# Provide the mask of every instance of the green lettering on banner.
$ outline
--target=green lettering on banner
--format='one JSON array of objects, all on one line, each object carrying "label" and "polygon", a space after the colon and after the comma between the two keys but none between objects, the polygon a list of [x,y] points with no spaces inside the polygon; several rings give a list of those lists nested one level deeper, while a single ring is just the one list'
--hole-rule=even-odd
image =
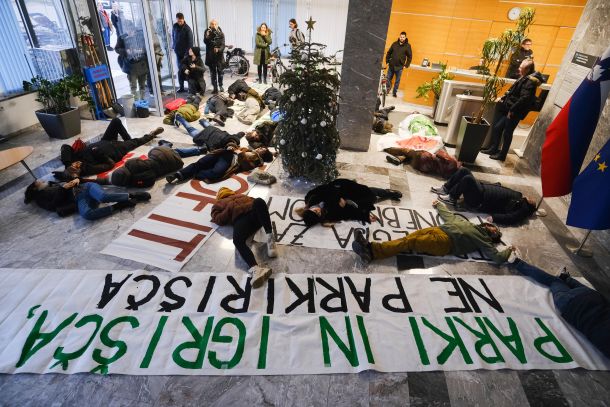
[{"label": "green lettering on banner", "polygon": [[244,351],[246,332],[245,326],[241,320],[237,318],[222,318],[217,324],[214,329],[211,340],[212,342],[223,343],[232,343],[234,338],[228,335],[221,335],[222,328],[228,324],[233,325],[238,331],[238,339],[237,348],[232,358],[227,361],[222,361],[218,359],[215,351],[208,351],[208,360],[212,366],[218,369],[231,369],[237,365],[241,360]]},{"label": "green lettering on banner", "polygon": [[497,338],[501,340],[502,342],[521,363],[523,364],[527,363],[525,352],[519,331],[517,326],[511,317],[506,317],[511,333],[510,335],[503,335],[496,326],[495,327],[488,317],[483,317],[483,320]]},{"label": "green lettering on banner", "polygon": [[[78,314],[74,313],[60,323],[53,331],[46,333],[41,332],[41,329],[45,321],[48,314],[48,310],[44,310],[41,314],[28,336],[25,342],[19,359],[16,366],[18,368],[24,365],[26,361],[42,348],[47,345],[66,327],[76,318]],[[40,305],[36,305],[29,310],[27,318],[29,319],[33,317],[36,309],[40,307]]]},{"label": "green lettering on banner", "polygon": [[117,348],[116,353],[109,357],[102,356],[102,349],[97,348],[93,350],[92,359],[100,365],[91,370],[91,373],[95,373],[108,374],[109,370],[108,368],[110,364],[121,358],[127,351],[127,344],[123,341],[112,339],[109,335],[111,330],[118,324],[127,323],[133,328],[137,328],[139,325],[139,321],[134,316],[121,316],[109,322],[102,330],[100,334],[100,341],[106,346],[110,348]]},{"label": "green lettering on banner", "polygon": [[67,370],[70,359],[71,360],[81,357],[97,335],[97,334],[100,329],[103,322],[102,316],[95,314],[88,315],[80,319],[75,325],[76,328],[80,328],[85,325],[91,323],[95,324],[95,328],[86,343],[79,349],[70,353],[63,353],[64,347],[59,347],[56,349],[53,357],[58,361],[51,366],[51,369],[61,364],[63,370]]},{"label": "green lettering on banner", "polygon": [[362,338],[366,353],[367,357],[367,361],[372,364],[375,363],[374,359],[370,345],[367,332],[364,324],[364,320],[363,317],[358,315],[356,318],[357,320],[359,330]]},{"label": "green lettering on banner", "polygon": [[157,346],[168,318],[168,316],[161,316],[158,323],[157,327],[152,337],[148,347],[144,358],[141,363],[140,368],[148,368]]},{"label": "green lettering on banner", "polygon": [[[548,327],[544,324],[540,318],[535,318],[535,320],[540,327],[545,333],[545,336],[539,337],[534,340],[534,345],[540,354],[552,361],[558,363],[568,363],[573,362],[573,359],[569,353],[562,345]],[[556,356],[551,354],[547,352],[543,349],[543,345],[547,343],[552,343],[556,348],[559,351],[560,355]]]},{"label": "green lettering on banner", "polygon": [[270,316],[263,316],[263,324],[262,328],[260,345],[258,361],[257,365],[257,369],[266,369],[266,363],[268,343],[269,328],[269,324]]},{"label": "green lettering on banner", "polygon": [[458,348],[466,364],[472,364],[473,362],[453,322],[450,317],[445,317],[445,320],[453,336],[447,334],[442,331],[433,325],[425,318],[421,316],[422,323],[436,334],[448,342],[447,346],[444,349],[437,357],[437,362],[442,365],[446,362],[456,348]]},{"label": "green lettering on banner", "polygon": [[[489,364],[492,364],[505,361],[481,318],[475,316],[475,320],[481,329],[481,331],[478,331],[469,326],[461,319],[457,317],[453,317],[454,320],[461,325],[478,338],[478,339],[475,343],[475,350],[482,360]],[[484,354],[482,348],[487,345],[490,346],[494,353],[491,357]]]},{"label": "green lettering on banner", "polygon": [[[202,367],[209,338],[212,329],[214,316],[208,317],[205,325],[203,334],[201,336],[197,329],[193,324],[190,318],[186,316],[182,318],[182,322],[192,336],[194,340],[182,343],[176,347],[172,354],[172,358],[176,364],[183,368],[190,369],[199,369]],[[197,358],[193,361],[187,361],[181,356],[181,352],[187,349],[198,349]]]},{"label": "green lettering on banner", "polygon": [[328,339],[329,334],[333,340],[348,360],[351,366],[355,367],[359,366],[359,363],[356,349],[350,321],[348,316],[345,316],[345,322],[349,345],[349,347],[345,345],[336,332],[325,317],[319,316],[321,335],[323,350],[323,358],[325,367],[331,367]]},{"label": "green lettering on banner", "polygon": [[414,337],[420,358],[423,365],[429,365],[430,361],[424,344],[421,335],[421,333],[418,326],[417,321],[415,317],[409,317],[409,321]]}]

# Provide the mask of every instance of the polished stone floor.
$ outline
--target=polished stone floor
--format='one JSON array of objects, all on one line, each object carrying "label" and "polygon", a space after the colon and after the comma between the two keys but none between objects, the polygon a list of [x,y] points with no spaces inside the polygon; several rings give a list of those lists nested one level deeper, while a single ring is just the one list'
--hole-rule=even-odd
[{"label": "polished stone floor", "polygon": [[[545,406],[610,406],[610,373],[578,369],[566,371],[472,371],[384,374],[370,371],[358,374],[244,377],[153,376],[29,374],[0,375],[0,405],[21,406],[99,405],[108,406],[170,406],[193,405],[240,406],[263,405],[292,406],[379,406],[383,405],[442,406],[446,405]],[[103,269],[156,269],[147,265],[100,254],[103,247],[170,194],[173,188],[161,180],[151,189],[152,201],[93,223],[76,216],[62,219],[43,210],[23,203],[23,188],[32,180],[22,167],[15,166],[0,172],[0,267],[12,268]],[[518,244],[527,260],[551,272],[557,272],[565,265],[573,275],[583,276],[610,298],[610,256],[606,244],[592,237],[587,245],[596,255],[591,259],[578,258],[565,248],[566,243],[576,243],[583,233],[563,225],[567,209],[563,200],[551,199],[542,204],[548,216],[534,218],[522,226],[503,229],[507,240]],[[370,151],[365,153],[341,151],[337,159],[341,176],[374,186],[398,189],[405,195],[399,205],[428,205],[435,198],[429,191],[430,186],[440,184],[441,180],[420,174],[408,167],[402,168],[386,163],[384,153],[375,152],[377,136],[372,136]],[[260,245],[256,245],[255,255],[277,272],[294,273],[376,272],[395,273],[419,273],[400,257],[363,266],[352,252],[280,246],[278,259],[267,259]],[[481,156],[473,167],[477,176],[486,181],[498,181],[539,198],[540,182],[513,154],[504,165]],[[182,270],[192,272],[245,270],[246,266],[224,236],[231,236],[231,228],[221,228],[205,243],[215,250],[197,253]],[[33,145],[36,152],[26,160],[40,177],[59,166],[57,155],[62,141],[49,139],[39,128],[0,144],[0,149],[21,145]],[[425,272],[444,275],[467,274],[508,274],[508,269],[485,264],[456,262],[445,263],[431,258],[423,258]],[[278,183],[270,187],[256,187],[258,194],[302,196],[311,185],[289,179],[276,159],[270,171],[278,176]],[[136,137],[161,124],[161,118],[152,117],[145,119],[128,119],[128,128]],[[190,139],[182,129],[166,126],[162,138],[175,142],[177,146],[190,144]],[[105,122],[83,121],[83,139],[90,139],[105,129]],[[391,118],[395,124],[409,111],[424,109],[399,103]],[[238,131],[247,127],[231,119],[227,124],[227,131]]]}]

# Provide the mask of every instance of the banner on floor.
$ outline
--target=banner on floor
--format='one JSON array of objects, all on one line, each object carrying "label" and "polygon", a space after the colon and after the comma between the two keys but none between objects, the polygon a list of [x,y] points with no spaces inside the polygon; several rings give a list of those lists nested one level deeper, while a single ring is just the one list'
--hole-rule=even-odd
[{"label": "banner on floor", "polygon": [[[354,238],[354,232],[360,229],[370,242],[383,242],[401,238],[412,232],[429,227],[440,226],[443,222],[437,211],[432,207],[420,208],[377,205],[374,213],[379,221],[364,225],[357,221],[345,221],[336,223],[329,227],[319,225],[309,228],[304,224],[301,217],[296,214],[295,209],[305,206],[304,198],[299,198],[283,196],[271,196],[266,199],[268,205],[274,233],[278,244],[330,249],[339,250],[351,250],[351,244]],[[492,260],[479,251],[461,256],[446,256],[446,258],[488,262]],[[455,213],[476,224],[482,223],[483,219],[473,213],[457,212]],[[261,232],[256,235],[255,240],[259,242],[265,242],[266,238]]]},{"label": "banner on floor", "polygon": [[608,369],[610,365],[586,340],[566,326],[556,313],[548,290],[517,276],[439,276],[376,274],[277,274],[259,289],[252,289],[247,274],[176,273],[132,271],[16,270],[0,269],[0,373],[73,373],[82,372],[142,375],[250,375],[350,373],[371,369],[384,372],[489,369],[567,369],[571,368]]},{"label": "banner on floor", "polygon": [[239,173],[224,181],[212,184],[197,180],[191,180],[178,188],[173,194],[155,208],[147,215],[132,225],[129,229],[103,249],[101,253],[137,261],[171,271],[179,271],[201,247],[219,226],[211,222],[211,209],[216,200],[216,194],[220,188],[227,187],[239,193],[246,194],[253,185],[248,182],[245,173]]}]

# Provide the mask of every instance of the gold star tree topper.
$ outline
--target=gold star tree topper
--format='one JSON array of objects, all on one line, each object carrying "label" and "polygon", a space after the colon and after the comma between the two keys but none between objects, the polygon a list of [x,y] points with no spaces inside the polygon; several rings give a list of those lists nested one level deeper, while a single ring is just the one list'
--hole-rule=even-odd
[{"label": "gold star tree topper", "polygon": [[314,28],[314,24],[317,22],[313,20],[311,16],[310,16],[309,20],[306,21],[307,26],[307,30],[313,30]]}]

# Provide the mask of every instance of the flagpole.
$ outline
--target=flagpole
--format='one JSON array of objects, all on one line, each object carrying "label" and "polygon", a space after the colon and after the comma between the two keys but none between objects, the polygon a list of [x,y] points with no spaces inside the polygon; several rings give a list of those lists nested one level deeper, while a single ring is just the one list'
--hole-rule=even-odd
[{"label": "flagpole", "polygon": [[579,256],[588,258],[593,257],[593,253],[591,250],[585,249],[583,247],[589,236],[592,230],[588,230],[588,231],[583,239],[578,246],[572,245],[567,245],[567,248],[575,254]]},{"label": "flagpole", "polygon": [[541,197],[536,206],[536,215],[540,217],[544,217],[547,216],[547,213],[545,209],[540,209],[540,207],[544,198],[545,197]]}]

